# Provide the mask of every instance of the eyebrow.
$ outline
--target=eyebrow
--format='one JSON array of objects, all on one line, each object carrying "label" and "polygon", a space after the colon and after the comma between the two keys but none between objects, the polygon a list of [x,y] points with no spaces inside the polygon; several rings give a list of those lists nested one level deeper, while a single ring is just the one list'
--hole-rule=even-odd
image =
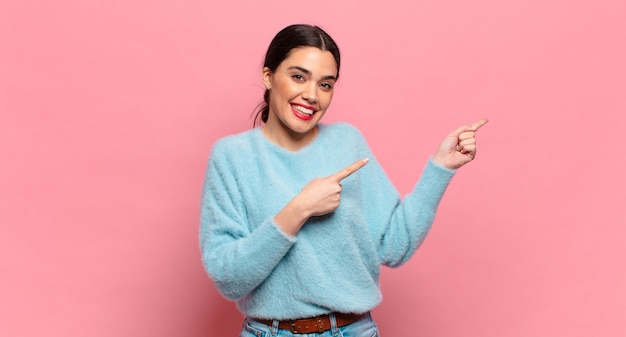
[{"label": "eyebrow", "polygon": [[[312,75],[311,71],[305,68],[297,66],[293,66],[288,69],[296,69],[304,73],[308,76],[310,76]],[[327,75],[321,78],[324,80],[336,80],[336,76],[331,75]]]}]

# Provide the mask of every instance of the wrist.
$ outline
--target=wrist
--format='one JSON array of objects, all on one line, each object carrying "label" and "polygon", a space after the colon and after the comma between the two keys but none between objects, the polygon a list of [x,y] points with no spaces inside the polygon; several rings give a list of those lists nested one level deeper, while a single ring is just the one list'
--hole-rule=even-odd
[{"label": "wrist", "polygon": [[279,228],[284,232],[292,236],[296,235],[309,217],[311,216],[307,210],[300,205],[296,199],[291,200],[284,208],[275,215],[274,221]]},{"label": "wrist", "polygon": [[434,155],[432,158],[432,161],[439,166],[446,168],[450,168],[445,164],[445,160],[442,157],[438,155]]},{"label": "wrist", "polygon": [[456,170],[460,168],[460,166],[453,165],[452,166],[448,159],[447,161],[442,155],[441,157],[436,155],[432,157],[431,158],[432,162],[438,166],[439,166],[445,169],[452,170]]}]

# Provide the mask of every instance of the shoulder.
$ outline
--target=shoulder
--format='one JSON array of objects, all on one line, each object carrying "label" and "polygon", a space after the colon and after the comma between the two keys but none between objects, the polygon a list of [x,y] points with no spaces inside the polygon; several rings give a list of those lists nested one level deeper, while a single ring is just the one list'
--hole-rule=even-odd
[{"label": "shoulder", "polygon": [[360,131],[353,125],[347,122],[334,122],[336,123],[324,124],[320,124],[323,128],[329,131],[336,132],[345,132],[356,133],[360,133]]},{"label": "shoulder", "polygon": [[258,131],[258,129],[252,129],[236,134],[229,135],[223,137],[219,139],[213,144],[211,152],[212,156],[231,152],[235,150],[240,151],[244,150],[249,147],[254,141],[255,135]]},{"label": "shoulder", "polygon": [[354,139],[362,139],[364,138],[362,134],[358,128],[351,124],[346,122],[337,122],[330,124],[325,124],[321,125],[327,135],[331,137],[336,137],[345,140],[353,138]]},{"label": "shoulder", "polygon": [[209,159],[210,165],[213,165],[229,167],[236,166],[242,162],[244,162],[253,156],[255,152],[254,147],[256,134],[259,129],[252,129],[236,134],[229,135],[219,139],[214,143],[211,149]]},{"label": "shoulder", "polygon": [[323,140],[317,143],[326,156],[335,155],[338,162],[343,163],[343,160],[356,160],[363,157],[371,157],[371,151],[365,138],[359,129],[353,125],[345,122],[337,122],[331,124],[323,125],[321,135]]}]

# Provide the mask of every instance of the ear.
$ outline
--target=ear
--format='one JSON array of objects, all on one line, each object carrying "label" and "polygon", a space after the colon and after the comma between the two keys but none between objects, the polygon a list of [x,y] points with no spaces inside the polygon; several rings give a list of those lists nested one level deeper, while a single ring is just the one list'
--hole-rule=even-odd
[{"label": "ear", "polygon": [[272,80],[273,74],[269,68],[268,67],[264,67],[262,73],[262,80],[264,84],[268,90],[271,89],[272,85]]}]

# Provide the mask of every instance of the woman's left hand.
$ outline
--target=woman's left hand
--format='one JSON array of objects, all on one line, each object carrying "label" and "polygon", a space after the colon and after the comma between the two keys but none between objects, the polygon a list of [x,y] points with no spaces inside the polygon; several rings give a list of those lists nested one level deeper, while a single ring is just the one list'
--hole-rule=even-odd
[{"label": "woman's left hand", "polygon": [[457,129],[448,135],[443,141],[433,159],[434,162],[449,169],[457,169],[461,167],[474,159],[476,155],[476,131],[489,121],[487,119],[483,119],[469,126],[465,125]]}]

